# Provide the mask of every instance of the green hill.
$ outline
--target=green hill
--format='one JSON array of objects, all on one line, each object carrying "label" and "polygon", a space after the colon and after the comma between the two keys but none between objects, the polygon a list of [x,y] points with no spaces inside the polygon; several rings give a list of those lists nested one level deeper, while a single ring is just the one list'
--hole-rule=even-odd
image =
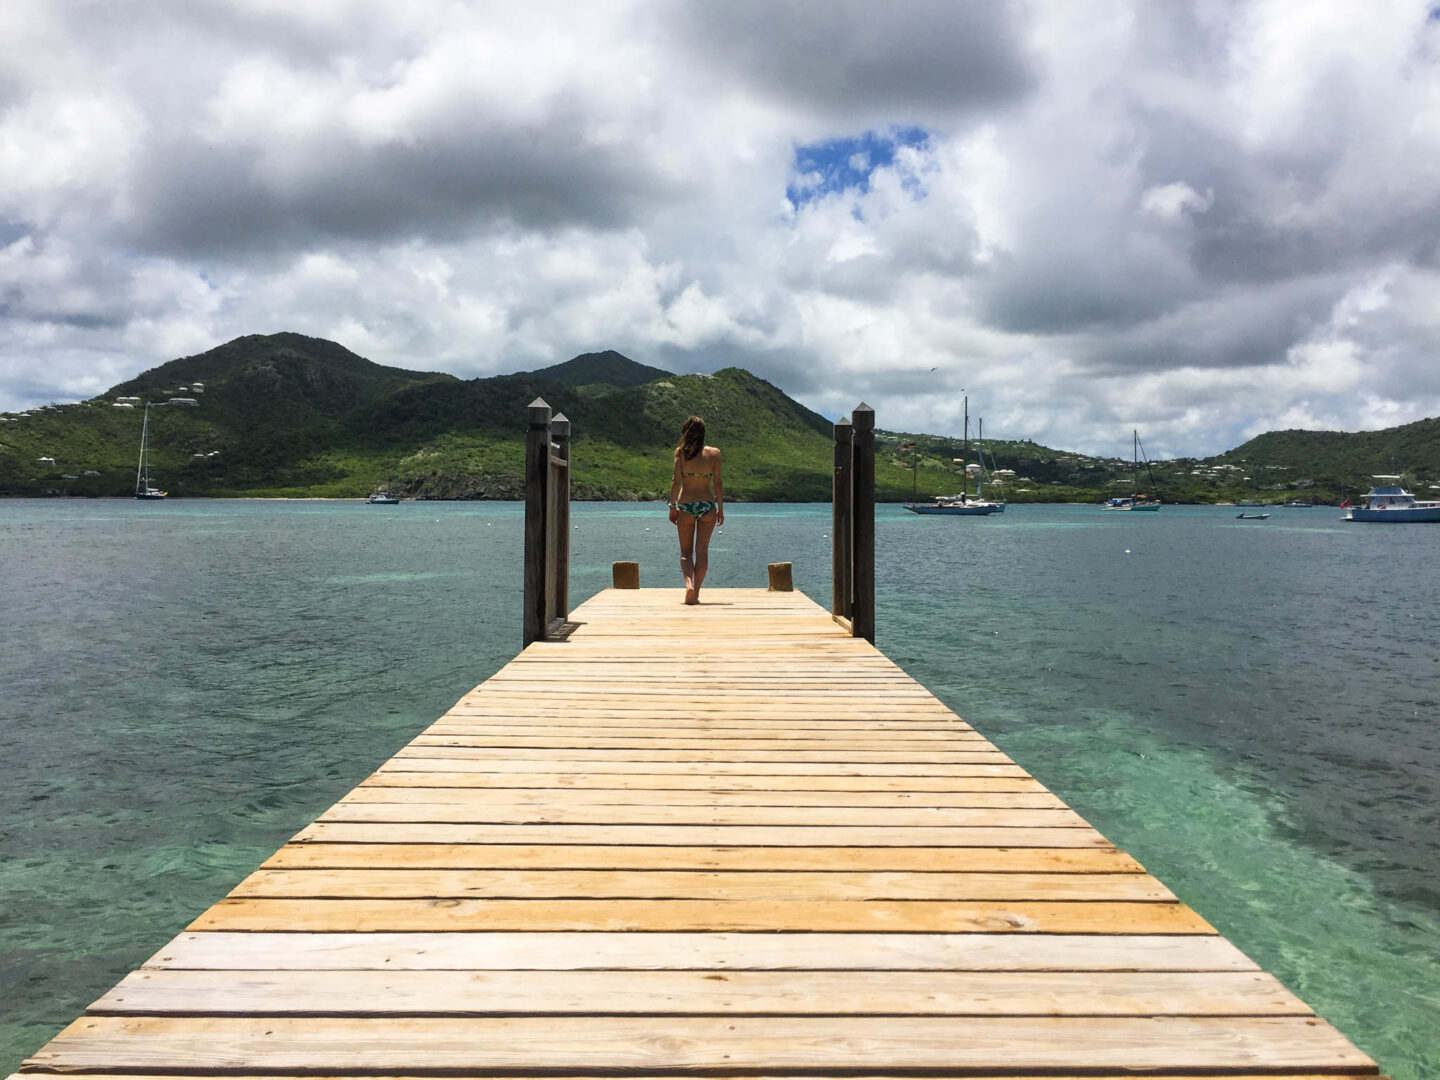
[{"label": "green hill", "polygon": [[573,387],[600,385],[612,387],[630,387],[670,377],[671,373],[663,369],[640,364],[613,350],[582,354],[568,361],[535,371],[519,373],[517,377],[541,377]]},{"label": "green hill", "polygon": [[[668,490],[671,454],[682,420],[693,413],[710,417],[710,439],[726,450],[727,496],[755,500],[829,498],[832,424],[740,368],[684,377],[636,363],[616,352],[591,353],[539,371],[472,380],[376,365],[331,342],[288,333],[240,338],[200,355],[173,360],[123,383],[90,402],[49,406],[5,417],[0,429],[0,494],[119,495],[132,493],[143,409],[116,406],[117,397],[161,404],[175,396],[195,398],[197,408],[157,407],[150,411],[152,475],[172,495],[357,497],[380,485],[421,498],[519,498],[527,404],[538,395],[573,421],[574,493],[579,498],[663,498]],[[880,476],[881,488],[895,498],[909,483],[893,467]]]},{"label": "green hill", "polygon": [[[585,354],[540,370],[473,380],[377,365],[332,342],[291,333],[244,336],[205,353],[164,363],[87,402],[49,406],[0,417],[0,495],[124,496],[133,492],[143,408],[114,405],[121,396],[161,404],[174,396],[195,398],[197,408],[151,408],[152,479],[175,495],[360,497],[379,485],[418,498],[520,498],[526,406],[538,395],[573,422],[573,491],[577,498],[663,499],[680,424],[690,413],[707,417],[710,441],[724,448],[727,497],[752,500],[825,500],[831,495],[832,423],[750,373],[734,367],[708,375],[675,375],[609,351]],[[1409,483],[1424,488],[1440,479],[1440,418],[1382,431],[1355,434],[1291,431],[1269,433],[1212,459],[1153,462],[1141,485],[1169,502],[1214,502],[1254,496],[1270,502],[1300,496],[1328,503],[1364,488],[1373,473],[1404,472]],[[985,444],[988,465],[1012,473],[1004,492],[1010,501],[1093,501],[1134,488],[1133,465],[1121,459],[1088,457],[1023,441],[989,439]],[[891,501],[960,490],[964,443],[951,437],[878,431],[877,496]]]},{"label": "green hill", "polygon": [[1440,482],[1440,418],[1431,418],[1392,428],[1375,431],[1352,433],[1291,430],[1265,433],[1207,462],[1212,465],[1227,464],[1243,470],[1260,490],[1317,489],[1325,498],[1365,491],[1376,474],[1404,474],[1405,482],[1418,491]]}]

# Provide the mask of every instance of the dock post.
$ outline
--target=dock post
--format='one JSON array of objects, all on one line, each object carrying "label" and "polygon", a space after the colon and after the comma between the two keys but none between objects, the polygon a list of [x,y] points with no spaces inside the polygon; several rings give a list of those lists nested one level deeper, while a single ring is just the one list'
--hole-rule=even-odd
[{"label": "dock post", "polygon": [[550,503],[550,520],[553,524],[547,554],[548,595],[550,599],[546,622],[547,628],[568,620],[568,581],[570,534],[570,455],[571,423],[563,413],[554,415],[550,427],[552,444],[549,464],[551,472],[547,492]]},{"label": "dock post", "polygon": [[547,597],[547,488],[550,475],[551,408],[538,396],[528,407],[528,427],[526,444],[525,499],[523,648],[545,636]]},{"label": "dock post", "polygon": [[852,425],[849,418],[843,418],[834,425],[834,468],[832,486],[832,593],[831,615],[837,619],[849,620],[851,616],[850,572],[851,568],[851,492]]},{"label": "dock post", "polygon": [[875,639],[875,590],[874,586],[875,520],[874,410],[863,402],[852,411],[851,523],[851,627],[853,636],[862,637],[873,644]]}]

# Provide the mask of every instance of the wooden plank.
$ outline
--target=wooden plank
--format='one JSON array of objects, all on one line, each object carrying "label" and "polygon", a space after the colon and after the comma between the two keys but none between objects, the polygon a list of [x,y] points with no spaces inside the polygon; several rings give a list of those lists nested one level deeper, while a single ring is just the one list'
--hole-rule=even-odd
[{"label": "wooden plank", "polygon": [[407,932],[184,932],[149,959],[145,967],[236,970],[695,970],[718,971],[747,970],[1081,971],[1258,971],[1256,964],[1225,939],[1216,935],[1097,935],[961,933],[731,933]]},{"label": "wooden plank", "polygon": [[[1375,1076],[1375,1069],[1357,1069],[1342,1069],[1321,1073],[1288,1070],[1282,1073],[1258,1073],[1228,1070],[1223,1072],[1203,1073],[1145,1072],[1145,1080],[1195,1080],[1197,1075],[1222,1075],[1228,1080],[1276,1080],[1277,1074],[1288,1080],[1332,1080],[1346,1076]],[[1136,1074],[1126,1071],[1088,1071],[1082,1075],[1051,1071],[1039,1074],[978,1072],[970,1069],[964,1073],[965,1080],[1134,1080]],[[71,1080],[154,1080],[154,1074],[74,1072],[64,1073]],[[916,1073],[896,1070],[866,1069],[862,1075],[847,1073],[859,1080],[914,1080]],[[644,1074],[650,1080],[695,1080],[696,1074],[692,1072],[646,1070]],[[801,1080],[796,1074],[770,1071],[746,1071],[746,1080]],[[165,1072],[166,1080],[212,1080],[218,1073],[212,1070],[204,1073],[190,1072]],[[595,1074],[570,1073],[546,1073],[547,1080],[594,1080]],[[246,1071],[247,1080],[294,1080],[295,1074],[260,1074]],[[423,1076],[407,1076],[397,1070],[389,1070],[384,1080],[434,1080],[434,1073]],[[12,1074],[7,1080],[23,1080],[36,1074]],[[506,1072],[494,1075],[510,1077],[518,1074]]]},{"label": "wooden plank", "polygon": [[1094,847],[1111,847],[1103,836],[1089,828],[1005,827],[857,827],[653,825],[543,825],[317,822],[296,835],[296,842],[371,843],[653,845],[706,846],[839,846]]},{"label": "wooden plank", "polygon": [[1151,876],[1142,874],[1008,873],[912,873],[648,871],[542,871],[402,870],[389,867],[340,870],[260,870],[248,876],[229,894],[233,897],[422,898],[707,898],[719,900],[804,899],[897,900],[1090,900],[1175,901],[1173,894]]},{"label": "wooden plank", "polygon": [[753,768],[673,766],[663,770],[648,766],[622,763],[584,770],[556,769],[535,763],[502,763],[407,757],[391,759],[365,782],[381,783],[386,777],[411,782],[409,778],[430,777],[449,786],[541,787],[628,787],[653,789],[857,791],[969,791],[982,782],[1036,784],[1018,765],[951,767],[938,776],[934,766],[921,775],[903,773],[879,775],[873,769],[847,772],[815,770],[799,773],[791,766],[757,766]]},{"label": "wooden plank", "polygon": [[889,793],[917,794],[983,791],[1037,791],[1045,788],[1017,766],[980,766],[954,777],[915,776],[819,775],[762,774],[758,775],[657,772],[491,772],[473,763],[461,766],[439,761],[411,758],[387,763],[364,781],[365,785],[465,787],[513,790],[532,789],[565,791],[574,789],[661,791],[763,792],[769,794],[801,792]]},{"label": "wooden plank", "polygon": [[935,808],[954,807],[987,808],[1017,807],[1047,809],[1065,808],[1059,797],[1041,790],[974,790],[938,793],[795,791],[661,790],[640,788],[530,789],[499,789],[435,784],[416,774],[401,774],[403,780],[388,776],[385,783],[369,781],[345,795],[345,803],[444,803],[475,806],[539,807],[603,806],[728,807]]},{"label": "wooden plank", "polygon": [[[597,749],[560,746],[548,748],[533,747],[524,749],[522,758],[532,761],[564,761],[590,763],[619,762],[669,763],[673,762],[810,763],[931,765],[984,764],[1010,763],[1010,759],[1000,751],[983,749],[867,751],[855,750],[729,750],[724,748],[683,750],[668,750],[639,748]],[[402,754],[416,753],[433,758],[449,757],[478,760],[492,759],[513,760],[517,755],[513,748],[457,745],[431,745],[416,740]]]},{"label": "wooden plank", "polygon": [[263,864],[266,869],[342,868],[453,869],[563,869],[759,871],[1017,873],[1139,873],[1144,869],[1130,856],[1114,848],[878,847],[716,847],[712,846],[487,844],[451,845],[436,843],[399,844],[327,843],[288,843]]},{"label": "wooden plank", "polygon": [[456,1018],[119,1017],[90,1015],[75,1022],[25,1064],[42,1069],[170,1070],[244,1068],[260,1070],[472,1070],[533,1068],[539,1046],[551,1069],[863,1069],[877,1065],[893,1069],[993,1069],[998,1061],[1014,1070],[1096,1068],[1151,1070],[1374,1068],[1374,1063],[1332,1029],[1307,1017],[846,1017],[842,1025],[823,1017],[566,1017],[563,1038],[557,1038],[554,1017]]},{"label": "wooden plank", "polygon": [[523,717],[475,718],[446,715],[426,729],[426,734],[455,733],[486,735],[563,736],[577,734],[666,739],[682,732],[691,737],[742,738],[777,737],[815,740],[844,735],[912,742],[984,741],[982,735],[953,721],[948,727],[922,726],[922,721],[821,722],[817,721],[786,723],[774,720],[749,720],[741,718],[688,719],[681,715],[669,719],[647,714],[643,723],[639,717],[600,722],[603,718],[589,712],[579,721],[540,723],[532,712]]},{"label": "wooden plank", "polygon": [[685,761],[659,762],[627,760],[579,760],[568,758],[539,759],[512,755],[486,757],[440,748],[404,748],[384,768],[391,770],[415,771],[421,762],[430,762],[430,767],[447,771],[506,772],[587,772],[593,774],[660,774],[706,776],[841,777],[849,776],[922,778],[926,777],[1027,776],[1023,769],[1012,763],[929,764],[776,762]]},{"label": "wooden plank", "polygon": [[488,900],[466,899],[388,900],[226,899],[219,901],[190,924],[189,930],[311,931],[342,932],[467,930],[524,931],[700,931],[733,932],[794,931],[827,932],[1185,934],[1214,934],[1213,928],[1185,905],[1160,902],[1022,902],[767,900]]},{"label": "wooden plank", "polygon": [[515,736],[459,731],[436,731],[432,729],[411,740],[413,746],[461,746],[502,749],[512,748],[610,750],[689,750],[794,752],[818,750],[900,754],[971,753],[997,752],[985,740],[977,738],[940,741],[910,740],[885,736],[868,739],[828,737],[804,739],[775,737],[759,738],[679,737],[625,737],[602,735]]},{"label": "wooden plank", "polygon": [[92,1015],[429,1015],[696,1014],[1034,1016],[1095,1015],[1310,1015],[1312,1011],[1268,974],[1253,972],[1036,972],[835,971],[813,972],[747,971],[460,972],[450,971],[296,971],[228,974],[221,981],[210,971],[149,969],[132,973],[90,1008]]},{"label": "wooden plank", "polygon": [[766,806],[750,807],[639,805],[554,805],[548,808],[463,801],[404,801],[382,802],[346,799],[320,815],[318,822],[388,823],[393,822],[482,824],[593,824],[604,825],[651,824],[689,826],[847,826],[881,828],[936,827],[1088,828],[1083,818],[1070,809],[1011,807],[810,807]]}]

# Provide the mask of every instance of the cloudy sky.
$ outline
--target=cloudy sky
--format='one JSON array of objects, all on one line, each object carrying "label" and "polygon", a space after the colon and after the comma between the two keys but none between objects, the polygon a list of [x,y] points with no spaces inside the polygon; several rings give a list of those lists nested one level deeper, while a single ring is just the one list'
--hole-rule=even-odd
[{"label": "cloudy sky", "polygon": [[365,0],[6,0],[0,7],[0,410],[88,397],[155,364],[247,334],[291,330],[332,339],[377,362],[471,377],[531,368],[606,347],[681,373],[742,365],[831,417],[866,399],[882,427],[958,434],[962,392],[991,433],[1096,453],[1125,451],[1137,426],[1153,456],[1215,453],[1265,429],[1383,427],[1440,413],[1440,14],[1423,3],[1382,0],[1133,0],[601,0],[513,3]]}]

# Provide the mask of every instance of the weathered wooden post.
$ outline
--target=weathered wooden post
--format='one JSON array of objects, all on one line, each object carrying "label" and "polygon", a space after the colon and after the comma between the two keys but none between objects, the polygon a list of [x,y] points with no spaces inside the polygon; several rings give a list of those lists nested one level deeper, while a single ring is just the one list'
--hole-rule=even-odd
[{"label": "weathered wooden post", "polygon": [[638,562],[632,561],[614,561],[612,565],[612,584],[615,589],[640,589],[639,566]]},{"label": "weathered wooden post", "polygon": [[769,581],[768,591],[793,591],[792,563],[788,562],[769,563],[767,568]]},{"label": "weathered wooden post", "polygon": [[851,560],[851,628],[853,637],[862,637],[873,644],[875,639],[875,464],[874,410],[863,402],[852,411],[853,433],[852,437]]},{"label": "weathered wooden post", "polygon": [[547,628],[557,623],[563,624],[568,618],[568,572],[570,531],[570,421],[562,414],[557,414],[551,421],[550,429],[552,444],[549,462],[551,472],[547,492],[550,503],[549,520],[553,527],[550,531],[547,554],[548,598],[546,617]]},{"label": "weathered wooden post", "polygon": [[523,647],[545,637],[547,596],[547,490],[550,476],[551,408],[538,396],[528,407],[528,427],[526,445],[525,498]]},{"label": "weathered wooden post", "polygon": [[834,425],[834,468],[832,486],[832,617],[849,621],[851,614],[850,572],[851,566],[851,550],[850,546],[852,425],[848,418],[843,418]]}]

